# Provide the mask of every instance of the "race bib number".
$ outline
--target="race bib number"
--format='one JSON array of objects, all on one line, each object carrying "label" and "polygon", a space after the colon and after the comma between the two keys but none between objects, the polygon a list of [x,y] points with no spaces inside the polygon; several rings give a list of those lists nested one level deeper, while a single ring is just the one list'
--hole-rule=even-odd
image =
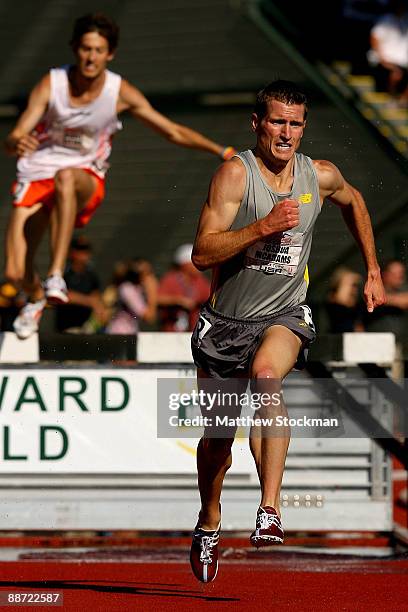
[{"label": "race bib number", "polygon": [[95,145],[94,138],[90,132],[81,128],[69,128],[61,126],[55,126],[52,132],[52,139],[55,144],[73,150],[77,151],[81,154],[85,154],[91,152]]},{"label": "race bib number", "polygon": [[293,233],[283,233],[278,236],[272,236],[266,240],[260,240],[247,249],[244,264],[246,268],[253,269],[268,274],[282,274],[291,277],[295,276],[298,268],[304,237],[302,232],[295,232]]}]

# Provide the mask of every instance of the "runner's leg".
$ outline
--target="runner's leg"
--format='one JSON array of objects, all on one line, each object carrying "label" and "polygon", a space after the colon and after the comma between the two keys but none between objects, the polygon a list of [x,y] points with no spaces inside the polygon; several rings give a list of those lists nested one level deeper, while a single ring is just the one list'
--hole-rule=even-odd
[{"label": "runner's leg", "polygon": [[39,326],[45,305],[44,295],[39,276],[34,267],[35,254],[49,222],[49,214],[45,207],[36,205],[37,208],[31,207],[32,214],[26,219],[23,232],[25,239],[25,254],[24,277],[22,281],[22,286],[30,299],[20,311],[13,323],[14,330],[20,339],[26,339],[38,331]]},{"label": "runner's leg", "polygon": [[[280,392],[282,379],[294,368],[302,342],[296,334],[283,326],[277,325],[271,327],[265,332],[262,342],[255,355],[251,368],[251,380],[257,391],[263,393],[268,393],[269,397],[273,397],[273,403],[264,410],[260,411],[259,416],[273,416],[286,413]],[[280,436],[273,428],[263,427],[252,427],[250,437],[250,446],[256,465],[261,486],[261,507],[272,506],[280,514],[280,492],[286,456],[290,438],[290,429],[279,428]]]},{"label": "runner's leg", "polygon": [[6,232],[5,243],[5,278],[20,288],[23,282],[25,275],[26,260],[28,249],[28,244],[32,239],[31,235],[26,233],[25,226],[28,220],[39,212],[43,207],[41,203],[37,203],[30,207],[14,207],[12,210]]},{"label": "runner's leg", "polygon": [[57,233],[58,229],[57,224],[57,211],[55,206],[50,212],[49,221],[49,239],[50,257],[50,261],[52,261],[54,252],[55,252],[57,241]]},{"label": "runner's leg", "polygon": [[48,273],[48,277],[54,274],[62,275],[64,270],[69,247],[75,224],[75,219],[77,214],[86,204],[91,197],[97,187],[96,178],[84,170],[77,168],[67,168],[57,172],[55,179],[55,193],[56,225],[53,238],[53,256]]},{"label": "runner's leg", "polygon": [[[216,530],[220,521],[220,500],[223,483],[225,475],[232,463],[232,458],[231,449],[234,439],[235,430],[228,438],[215,437],[211,437],[211,431],[209,431],[208,436],[204,435],[199,442],[197,450],[197,460],[198,482],[201,500],[200,523],[200,527],[206,530]],[[210,378],[200,369],[198,373],[199,386],[205,389],[205,380]],[[203,416],[215,416],[216,410],[212,409],[211,414],[202,409]],[[242,381],[242,390],[244,391],[248,381],[246,379]],[[220,381],[220,389],[222,390],[224,382]],[[210,384],[209,389],[213,388],[213,384]],[[222,405],[218,409],[222,412]],[[235,382],[240,386],[238,380]],[[236,416],[240,416],[237,412]]]},{"label": "runner's leg", "polygon": [[33,302],[43,299],[44,295],[39,274],[35,268],[35,255],[43,237],[45,231],[50,221],[50,213],[42,206],[37,212],[27,219],[25,226],[25,232],[27,247],[25,263],[25,273],[23,283],[23,288]]}]

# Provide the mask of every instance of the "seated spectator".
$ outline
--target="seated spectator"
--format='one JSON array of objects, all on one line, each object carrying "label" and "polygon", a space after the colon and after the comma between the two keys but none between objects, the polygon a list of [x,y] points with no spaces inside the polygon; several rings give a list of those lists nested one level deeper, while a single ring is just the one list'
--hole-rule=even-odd
[{"label": "seated spectator", "polygon": [[159,284],[158,300],[159,308],[159,325],[161,331],[177,331],[181,332],[193,330],[198,319],[200,307],[208,300],[210,293],[210,283],[205,275],[196,268],[191,260],[193,244],[183,244],[176,249],[173,260],[173,268],[164,275]]},{"label": "seated spectator", "polygon": [[[339,25],[342,35],[338,37],[336,41],[332,41],[333,35],[328,42],[329,47],[334,46],[335,57],[338,59],[344,59],[348,61],[352,64],[352,70],[353,74],[365,73],[369,69],[367,53],[370,47],[370,35],[372,27],[381,16],[388,11],[389,0],[343,0],[340,4],[340,10],[341,16],[335,20]],[[329,36],[333,33],[329,27],[328,32]]]},{"label": "seated spectator", "polygon": [[115,297],[115,301],[113,315],[105,331],[109,334],[127,334],[134,335],[138,333],[141,320],[151,323],[155,322],[157,307],[157,280],[148,261],[141,259],[135,259],[128,262],[119,262],[115,267],[114,277],[112,285],[106,289],[104,293],[105,303]]},{"label": "seated spectator", "polygon": [[366,325],[367,331],[378,332],[393,332],[398,340],[403,335],[408,335],[407,317],[408,307],[408,287],[406,283],[406,266],[401,260],[393,259],[384,264],[382,270],[382,276],[384,287],[386,292],[387,304],[378,308],[372,313],[367,315]]},{"label": "seated spectator", "polygon": [[105,288],[102,294],[102,300],[107,311],[107,322],[111,321],[115,311],[118,300],[118,288],[126,276],[129,264],[129,260],[118,260],[114,265],[112,277],[110,283]]},{"label": "seated spectator", "polygon": [[374,69],[374,74],[376,81],[376,87],[378,91],[385,91],[398,97],[403,106],[408,104],[408,5],[407,0],[393,0],[390,5],[390,12],[380,17],[371,30],[370,39],[370,49],[368,53],[369,60]]},{"label": "seated spectator", "polygon": [[67,266],[64,273],[64,279],[68,289],[69,303],[56,306],[56,329],[60,332],[95,332],[106,323],[107,313],[101,298],[99,278],[91,263],[92,247],[85,235],[79,235],[72,240],[70,247]]},{"label": "seated spectator", "polygon": [[340,333],[358,331],[364,331],[362,320],[362,310],[359,290],[361,286],[361,275],[346,267],[338,267],[334,272],[330,280],[329,292],[325,306],[329,324],[329,333]]}]

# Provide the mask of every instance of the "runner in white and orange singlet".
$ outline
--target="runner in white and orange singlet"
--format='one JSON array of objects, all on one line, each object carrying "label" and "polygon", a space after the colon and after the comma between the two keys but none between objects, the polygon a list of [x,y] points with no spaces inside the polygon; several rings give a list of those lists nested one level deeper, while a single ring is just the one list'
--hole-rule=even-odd
[{"label": "runner in white and orange singlet", "polygon": [[[6,252],[5,279],[0,290],[3,305],[23,288],[28,292],[31,298],[14,323],[14,329],[21,338],[26,338],[36,331],[45,303],[65,303],[69,300],[63,274],[68,249],[74,228],[84,226],[104,198],[104,179],[108,166],[112,136],[121,126],[116,115],[126,110],[149,127],[177,145],[204,150],[228,160],[235,152],[232,147],[223,147],[195,131],[172,121],[154,109],[141,92],[117,74],[107,70],[108,63],[113,59],[118,40],[119,28],[110,18],[98,13],[83,16],[75,22],[71,44],[76,60],[75,65],[51,69],[32,90],[27,107],[6,140],[7,151],[18,156],[16,180],[13,185],[13,207],[6,235]],[[52,257],[43,289],[34,268],[34,254],[51,219]]]}]

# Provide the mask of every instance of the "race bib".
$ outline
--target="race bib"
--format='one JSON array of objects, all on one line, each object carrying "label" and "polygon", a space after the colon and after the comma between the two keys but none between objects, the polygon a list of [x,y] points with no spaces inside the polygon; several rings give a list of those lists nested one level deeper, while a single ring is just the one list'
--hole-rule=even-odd
[{"label": "race bib", "polygon": [[268,274],[281,274],[292,277],[296,275],[303,245],[304,235],[300,232],[293,233],[284,233],[272,236],[265,240],[260,240],[247,249],[244,264],[246,268],[253,269]]},{"label": "race bib", "polygon": [[94,138],[92,134],[82,128],[70,128],[58,126],[52,130],[52,139],[53,143],[66,148],[77,151],[81,154],[85,154],[91,152],[95,145]]}]

